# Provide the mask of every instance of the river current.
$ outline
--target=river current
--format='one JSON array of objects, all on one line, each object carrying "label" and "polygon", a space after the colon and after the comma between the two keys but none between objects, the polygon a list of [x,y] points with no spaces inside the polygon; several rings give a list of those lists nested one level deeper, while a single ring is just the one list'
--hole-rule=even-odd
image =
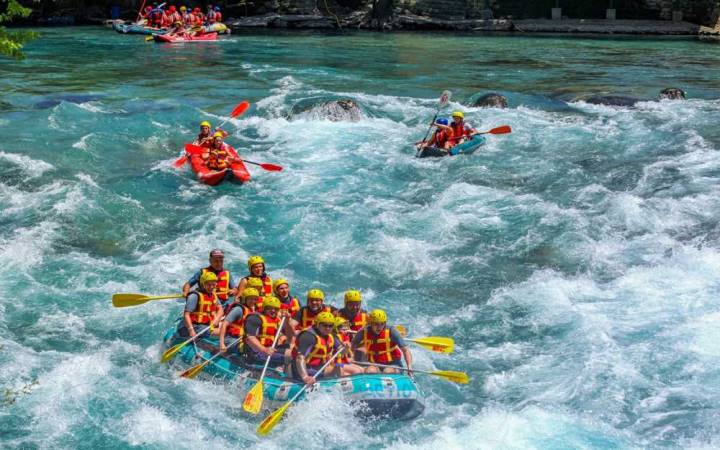
[{"label": "river current", "polygon": [[[691,40],[384,33],[274,33],[243,35],[199,45],[162,45],[99,28],[46,29],[27,47],[26,61],[0,60],[0,385],[0,448],[261,448],[265,449],[646,448],[717,448],[720,444],[720,78],[720,46]],[[119,310],[109,303],[113,292],[171,294],[207,260],[207,252],[216,246],[226,251],[226,264],[239,278],[249,255],[263,254],[271,275],[288,277],[298,298],[313,286],[325,289],[331,304],[339,305],[345,288],[362,290],[367,308],[386,308],[391,321],[407,325],[414,336],[452,336],[458,343],[454,355],[441,355],[414,348],[417,369],[465,370],[472,378],[467,387],[417,375],[428,407],[418,420],[397,423],[358,420],[340,395],[321,394],[295,406],[267,439],[253,434],[258,421],[244,416],[232,385],[184,380],[158,361],[161,339],[183,307],[172,299]],[[244,98],[253,105],[245,115],[228,123],[229,140],[247,159],[284,165],[283,173],[264,172],[251,165],[252,183],[204,187],[188,171],[170,167],[203,120],[220,122]],[[454,93],[445,114],[457,108],[481,131],[509,123],[513,133],[494,137],[473,156],[417,160],[410,144],[423,136],[442,90]],[[297,104],[351,97],[365,114],[360,122],[332,122],[312,113],[292,113]],[[601,106],[572,100],[603,92],[648,99],[632,107]],[[473,98],[493,90],[509,97],[509,109],[466,107]],[[656,101],[659,90],[672,86],[684,88],[687,101]]]}]

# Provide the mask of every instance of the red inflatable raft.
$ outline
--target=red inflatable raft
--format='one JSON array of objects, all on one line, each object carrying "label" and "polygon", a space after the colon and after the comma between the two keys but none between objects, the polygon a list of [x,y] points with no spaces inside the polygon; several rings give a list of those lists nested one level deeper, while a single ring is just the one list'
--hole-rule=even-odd
[{"label": "red inflatable raft", "polygon": [[[190,160],[191,166],[193,170],[197,175],[199,180],[204,183],[213,186],[220,184],[223,180],[236,180],[237,182],[244,183],[250,180],[250,174],[242,161],[233,162],[228,169],[217,171],[208,169],[200,155],[191,155]],[[229,152],[230,156],[240,159],[234,148],[230,147]]]},{"label": "red inflatable raft", "polygon": [[156,42],[175,43],[189,42],[200,41],[217,41],[218,34],[214,32],[212,33],[205,33],[200,35],[194,36],[181,36],[165,34],[161,35],[153,35],[153,37]]}]

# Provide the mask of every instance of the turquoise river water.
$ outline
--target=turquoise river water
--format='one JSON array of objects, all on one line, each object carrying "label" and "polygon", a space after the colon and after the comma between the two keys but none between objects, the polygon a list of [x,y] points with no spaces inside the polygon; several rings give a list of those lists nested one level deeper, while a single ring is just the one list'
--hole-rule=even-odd
[{"label": "turquoise river water", "polygon": [[[720,45],[692,40],[626,39],[428,34],[313,33],[242,35],[200,45],[160,45],[100,28],[43,29],[41,37],[28,45],[26,61],[0,60],[0,347],[0,448],[261,448],[265,449],[564,448],[718,448],[720,433]],[[293,408],[268,439],[253,434],[259,419],[245,416],[233,385],[181,379],[158,359],[161,338],[182,307],[172,299],[121,310],[110,306],[114,292],[175,293],[215,246],[225,250],[227,264],[239,277],[250,254],[264,255],[271,275],[290,277],[295,295],[320,286],[337,305],[345,288],[361,289],[368,308],[381,307],[416,336],[453,336],[458,347],[452,356],[414,350],[417,368],[464,370],[473,378],[467,387],[417,375],[428,406],[421,418],[403,423],[358,420],[340,395],[318,394]],[[251,184],[210,187],[197,183],[190,171],[170,167],[202,120],[220,121],[244,98],[253,105],[244,116],[228,123],[229,142],[250,159],[284,165],[282,174],[254,170]],[[461,109],[479,130],[510,124],[513,134],[492,137],[474,156],[417,160],[409,143],[421,139],[443,89],[453,91],[451,109]],[[358,122],[331,122],[313,113],[292,114],[297,104],[348,97],[360,104],[365,117]],[[594,105],[573,99],[602,92],[648,98],[633,108]],[[508,95],[510,109],[478,109],[465,104],[488,90]],[[659,91],[673,85],[687,90],[688,101],[654,101]]]}]

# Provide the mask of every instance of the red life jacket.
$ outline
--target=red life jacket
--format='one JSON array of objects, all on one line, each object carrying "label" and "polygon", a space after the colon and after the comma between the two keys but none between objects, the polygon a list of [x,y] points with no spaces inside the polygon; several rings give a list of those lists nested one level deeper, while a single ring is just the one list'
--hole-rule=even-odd
[{"label": "red life jacket", "polygon": [[217,296],[214,294],[206,294],[198,291],[194,291],[199,297],[196,311],[190,313],[190,318],[193,323],[203,324],[207,324],[211,322],[213,314],[217,308]]},{"label": "red life jacket", "polygon": [[243,310],[243,315],[241,319],[233,322],[228,325],[227,332],[234,337],[238,337],[244,334],[244,325],[246,317],[250,315],[252,312],[250,309],[243,305],[237,305],[234,307],[241,307]]},{"label": "red life jacket", "polygon": [[151,22],[152,25],[157,25],[155,26],[159,27],[162,25],[163,15],[164,17],[163,11],[155,9],[157,10],[153,10],[150,14]]},{"label": "red life jacket", "polygon": [[401,359],[401,352],[397,344],[392,342],[390,330],[387,326],[378,334],[373,333],[370,327],[366,327],[363,331],[362,345],[365,347],[369,361],[374,363],[387,364]]},{"label": "red life jacket", "polygon": [[431,140],[431,144],[433,144],[437,147],[443,148],[446,143],[453,135],[452,133],[444,130],[438,130],[433,136]]},{"label": "red life jacket", "polygon": [[310,327],[314,324],[315,317],[322,312],[330,312],[331,310],[329,306],[324,306],[314,314],[306,305],[300,309],[301,313],[301,319],[297,329],[304,330]]},{"label": "red life jacket", "polygon": [[[318,368],[321,366],[332,356],[335,343],[332,333],[327,335],[326,337],[322,337],[313,327],[311,327],[301,333],[310,333],[314,335],[316,339],[315,345],[310,353],[306,357],[306,366],[314,368]],[[297,350],[293,352],[296,357],[298,353]],[[297,339],[301,339],[299,335]]]},{"label": "red life jacket", "polygon": [[215,12],[214,22],[220,23],[221,21],[222,23],[222,16],[221,12]]},{"label": "red life jacket", "polygon": [[466,125],[463,121],[461,124],[456,124],[455,122],[451,122],[449,126],[452,128],[452,139],[456,144],[463,137],[467,135],[466,130]]},{"label": "red life jacket", "polygon": [[212,148],[209,149],[209,155],[205,165],[212,170],[223,170],[227,169],[230,165],[227,159],[229,155],[228,153],[226,144],[223,143],[220,149]]},{"label": "red life jacket", "polygon": [[285,310],[289,311],[290,317],[294,317],[301,307],[299,300],[293,296],[289,295],[289,300],[286,304],[282,298],[281,301],[281,310]]},{"label": "red life jacket", "polygon": [[275,336],[279,330],[279,317],[271,318],[265,314],[257,313],[253,313],[260,317],[262,324],[257,336],[256,336],[260,344],[266,347],[272,346]]},{"label": "red life jacket", "polygon": [[266,295],[272,295],[273,293],[272,284],[272,280],[268,275],[264,274],[262,276],[258,277],[253,275],[249,275],[245,277],[246,280],[250,278],[259,278],[263,283],[263,292],[261,296]]},{"label": "red life jacket", "polygon": [[344,308],[339,310],[339,315],[348,320],[351,330],[358,331],[364,328],[367,324],[367,320],[368,316],[366,311],[362,309],[353,317],[351,317],[348,311]]},{"label": "red life jacket", "polygon": [[211,272],[215,274],[218,278],[216,291],[216,295],[224,304],[228,299],[228,291],[230,288],[229,283],[230,277],[230,273],[227,269],[220,272],[217,272],[210,267],[201,269],[201,276],[207,272]]},{"label": "red life jacket", "polygon": [[336,362],[339,364],[346,364],[349,362],[349,358],[347,354],[351,345],[351,341],[349,333],[338,333],[337,336],[341,343],[345,345],[346,349],[337,357]]}]

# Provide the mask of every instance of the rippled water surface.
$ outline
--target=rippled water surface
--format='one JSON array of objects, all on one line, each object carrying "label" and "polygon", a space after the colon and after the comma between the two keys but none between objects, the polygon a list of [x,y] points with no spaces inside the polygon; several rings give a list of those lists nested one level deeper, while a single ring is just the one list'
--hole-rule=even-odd
[{"label": "rippled water surface", "polygon": [[[720,187],[720,46],[691,40],[499,37],[428,34],[286,34],[242,35],[199,45],[160,45],[100,28],[42,29],[42,37],[28,45],[26,61],[0,60],[0,289],[0,388],[0,447],[9,448],[216,448],[224,446],[271,448],[712,448],[720,446]],[[232,385],[182,380],[157,361],[161,337],[182,308],[175,301],[153,302],[137,308],[113,309],[109,297],[115,292],[173,293],[201,265],[210,247],[224,248],[228,265],[239,277],[250,254],[263,254],[273,275],[290,277],[296,296],[313,286],[323,288],[337,305],[345,288],[361,289],[368,308],[385,307],[394,321],[408,325],[414,335],[454,336],[458,348],[451,357],[415,350],[416,368],[466,370],[473,379],[467,387],[418,376],[427,401],[426,414],[409,423],[364,422],[352,417],[353,406],[334,395],[318,395],[292,409],[273,435],[263,441],[253,433],[258,420],[244,417]],[[249,112],[228,124],[230,142],[249,159],[284,165],[280,174],[254,170],[250,185],[202,186],[188,172],[170,166],[201,120],[221,121],[244,98],[253,104]],[[475,155],[442,160],[417,160],[408,144],[421,138],[443,88],[453,91],[453,103],[479,130],[510,123],[513,134],[494,137]],[[358,122],[330,122],[313,113],[290,114],[302,104],[347,97],[360,104],[365,118]],[[685,88],[689,101],[644,101],[630,109],[571,101],[592,94],[620,94],[652,100],[670,85]],[[508,95],[511,109],[470,108],[466,102],[490,89]]]}]

